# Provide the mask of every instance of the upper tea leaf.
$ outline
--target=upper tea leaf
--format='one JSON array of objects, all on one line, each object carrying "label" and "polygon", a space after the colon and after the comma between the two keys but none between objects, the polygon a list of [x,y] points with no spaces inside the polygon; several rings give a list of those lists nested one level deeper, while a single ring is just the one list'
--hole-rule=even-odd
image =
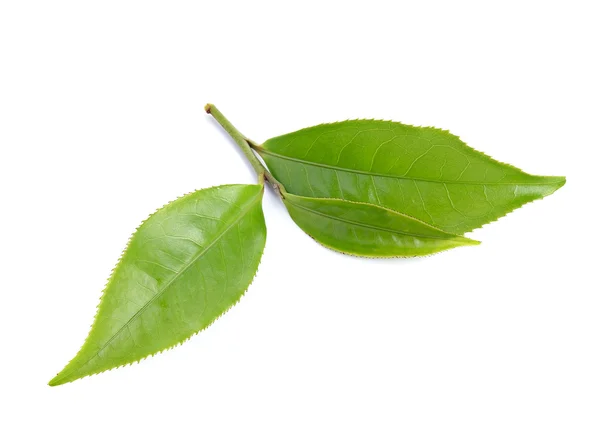
[{"label": "upper tea leaf", "polygon": [[284,202],[292,218],[299,227],[321,244],[337,251],[354,255],[369,257],[406,257],[427,255],[460,246],[478,244],[478,241],[445,232],[409,216],[373,204],[357,203],[339,199],[302,197],[287,193],[283,193]]},{"label": "upper tea leaf", "polygon": [[471,148],[449,132],[429,127],[416,127],[388,121],[370,120],[352,120],[316,126],[267,140],[262,146],[253,145],[273,174],[291,194],[310,197],[335,198],[379,205],[409,215],[454,234],[462,234],[495,220],[526,203],[553,193],[565,183],[565,177],[547,177],[530,175],[512,166],[499,162]]},{"label": "upper tea leaf", "polygon": [[178,199],[159,210],[147,219],[134,234],[109,280],[99,306],[97,315],[89,335],[79,353],[49,384],[58,385],[135,361],[178,344],[209,325],[239,300],[254,277],[265,245],[266,231],[261,203],[263,185],[228,185],[197,191]]}]

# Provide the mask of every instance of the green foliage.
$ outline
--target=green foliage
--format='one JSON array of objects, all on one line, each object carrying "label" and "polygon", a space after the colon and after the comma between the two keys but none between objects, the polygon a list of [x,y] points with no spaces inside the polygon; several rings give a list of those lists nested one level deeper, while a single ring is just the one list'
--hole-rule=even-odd
[{"label": "green foliage", "polygon": [[446,232],[406,215],[371,204],[359,203],[344,200],[327,198],[310,198],[285,193],[284,202],[293,220],[309,235],[322,244],[337,251],[354,255],[369,257],[406,257],[427,255],[460,246],[478,244],[479,242]]},{"label": "green foliage", "polygon": [[[296,224],[319,243],[340,252],[367,257],[406,257],[427,255],[460,246],[479,244],[461,235],[494,220],[526,203],[553,193],[565,183],[565,178],[534,176],[475,151],[446,131],[375,120],[356,120],[316,126],[271,139],[260,147],[244,136],[210,103],[206,108],[233,138],[258,174],[260,185],[228,185],[197,191],[176,200],[151,215],[134,234],[109,280],[90,333],[79,353],[49,384],[55,386],[136,361],[181,343],[210,324],[239,300],[254,277],[265,245],[266,231],[261,202],[264,180],[268,181],[279,194]],[[252,149],[258,152],[272,171],[267,171]]]},{"label": "green foliage", "polygon": [[463,234],[490,222],[531,201],[551,194],[565,183],[565,177],[546,177],[530,175],[512,166],[498,162],[487,156],[470,148],[457,137],[445,131],[428,127],[416,127],[388,121],[370,120],[353,120],[336,123],[319,125],[267,140],[263,146],[254,146],[277,180],[283,184],[288,192],[301,196],[327,198],[336,198],[379,205],[406,214],[454,234]]},{"label": "green foliage", "polygon": [[49,384],[57,385],[133,362],[178,344],[209,325],[239,300],[254,277],[265,245],[266,231],[261,203],[263,185],[228,185],[196,191],[172,202],[149,217],[135,232],[108,282],[90,333],[79,353]]}]

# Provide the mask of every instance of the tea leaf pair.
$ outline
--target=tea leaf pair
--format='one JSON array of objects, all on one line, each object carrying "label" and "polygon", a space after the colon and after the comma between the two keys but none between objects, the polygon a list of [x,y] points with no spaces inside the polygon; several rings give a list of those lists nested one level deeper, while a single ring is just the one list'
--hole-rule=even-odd
[{"label": "tea leaf pair", "polygon": [[[474,150],[446,131],[373,120],[357,120],[321,125],[271,139],[260,146],[245,137],[211,104],[206,108],[229,133],[248,158],[258,174],[259,185],[227,185],[196,191],[170,203],[149,217],[132,236],[104,291],[92,329],[79,353],[49,384],[58,385],[136,361],[179,344],[208,326],[241,298],[255,275],[266,241],[266,230],[261,203],[265,179],[276,189],[296,224],[321,244],[341,252],[368,257],[402,257],[426,255],[460,246],[480,243],[461,235],[502,216],[523,204],[550,194],[566,183],[564,177],[532,176]],[[254,151],[260,155],[270,170],[266,170]]]}]

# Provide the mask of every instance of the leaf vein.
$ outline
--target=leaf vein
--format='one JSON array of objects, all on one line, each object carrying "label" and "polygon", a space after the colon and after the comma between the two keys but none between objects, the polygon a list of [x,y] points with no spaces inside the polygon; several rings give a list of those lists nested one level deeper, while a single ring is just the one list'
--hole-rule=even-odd
[{"label": "leaf vein", "polygon": [[437,183],[461,184],[480,185],[551,185],[561,183],[562,180],[547,182],[524,182],[520,183],[516,182],[503,182],[499,181],[495,182],[475,182],[469,181],[447,180],[449,181],[431,179],[384,173],[374,173],[350,168],[340,167],[323,163],[313,162],[282,155],[263,149],[258,149],[259,152],[265,153],[277,158],[287,160],[294,163],[303,164],[320,167],[326,169],[336,170],[365,175],[374,175],[380,177],[387,177],[408,180]]},{"label": "leaf vein", "polygon": [[310,208],[301,205],[297,203],[290,203],[290,204],[306,211],[312,213],[319,215],[323,217],[344,223],[369,229],[377,231],[384,231],[402,235],[418,237],[426,238],[441,239],[447,238],[440,236],[432,236],[414,233],[411,233],[399,230],[388,228],[375,226],[359,222],[353,221],[348,220],[334,216],[326,214]]}]

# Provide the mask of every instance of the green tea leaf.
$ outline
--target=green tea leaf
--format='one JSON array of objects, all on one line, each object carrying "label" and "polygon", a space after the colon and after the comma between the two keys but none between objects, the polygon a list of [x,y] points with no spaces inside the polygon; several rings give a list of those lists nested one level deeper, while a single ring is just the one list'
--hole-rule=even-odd
[{"label": "green tea leaf", "polygon": [[263,185],[226,185],[197,191],[178,199],[159,210],[147,219],[134,234],[109,280],[99,306],[97,315],[89,335],[79,353],[49,384],[58,385],[136,361],[181,343],[210,324],[239,300],[254,277],[265,245],[266,231],[261,203]]},{"label": "green tea leaf", "polygon": [[338,199],[305,197],[283,193],[284,202],[292,218],[299,227],[321,244],[337,251],[354,255],[369,257],[406,257],[427,255],[460,246],[480,244],[477,241],[445,232],[409,216],[372,204],[359,203]]},{"label": "green tea leaf", "polygon": [[565,177],[546,177],[530,175],[512,166],[501,163],[469,147],[457,137],[446,131],[428,127],[416,127],[388,121],[370,120],[351,120],[337,123],[319,125],[267,140],[262,146],[253,145],[273,174],[290,193],[307,197],[336,198],[379,205],[411,216],[454,234],[463,234],[490,222],[531,201],[551,194],[565,183]]}]

